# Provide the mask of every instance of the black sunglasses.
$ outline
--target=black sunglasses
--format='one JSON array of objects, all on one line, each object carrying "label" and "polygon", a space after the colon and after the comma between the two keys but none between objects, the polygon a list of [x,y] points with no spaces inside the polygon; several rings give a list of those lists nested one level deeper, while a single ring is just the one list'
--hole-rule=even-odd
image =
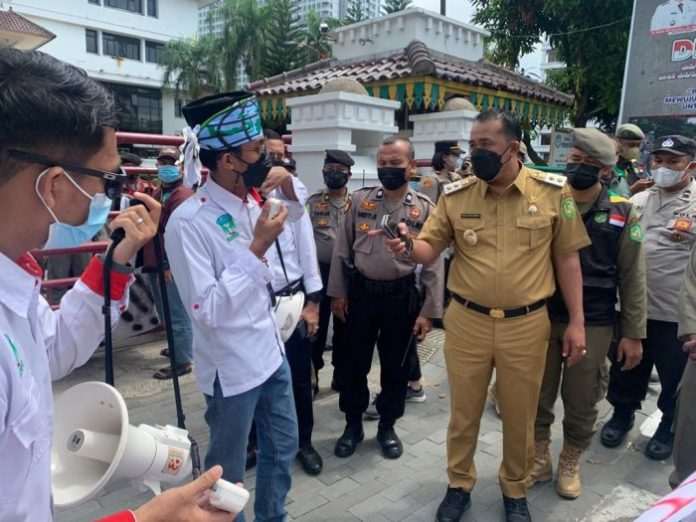
[{"label": "black sunglasses", "polygon": [[8,149],[8,155],[17,159],[50,167],[55,166],[61,167],[69,172],[73,172],[101,178],[105,181],[105,194],[108,198],[113,200],[119,197],[122,191],[122,185],[130,180],[124,169],[120,166],[112,172],[99,170],[86,167],[68,162],[53,159],[40,155],[16,149]]}]

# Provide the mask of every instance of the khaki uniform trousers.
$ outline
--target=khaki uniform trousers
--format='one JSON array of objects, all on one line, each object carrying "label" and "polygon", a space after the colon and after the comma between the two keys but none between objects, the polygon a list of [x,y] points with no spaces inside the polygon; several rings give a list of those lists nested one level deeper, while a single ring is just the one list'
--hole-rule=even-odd
[{"label": "khaki uniform trousers", "polygon": [[497,384],[503,429],[503,458],[498,475],[503,495],[512,498],[526,497],[526,483],[534,465],[534,424],[550,329],[548,314],[545,307],[520,317],[496,319],[464,307],[453,300],[445,315],[445,358],[451,395],[451,413],[447,439],[449,486],[471,492],[477,479],[474,457],[482,415],[493,368],[496,368]]},{"label": "khaki uniform trousers", "polygon": [[696,363],[688,360],[679,389],[673,457],[677,479],[680,483],[688,478],[696,469],[696,436],[694,436],[694,428],[696,424]]},{"label": "khaki uniform trousers", "polygon": [[535,429],[535,437],[539,440],[550,440],[550,429],[555,419],[554,408],[560,386],[564,409],[563,429],[565,439],[574,446],[584,450],[588,448],[595,432],[598,413],[597,403],[605,396],[608,379],[609,367],[607,356],[613,337],[613,326],[585,326],[587,355],[570,368],[566,368],[562,354],[563,338],[567,325],[563,323],[552,322],[551,333],[546,360],[546,366],[540,394]]}]

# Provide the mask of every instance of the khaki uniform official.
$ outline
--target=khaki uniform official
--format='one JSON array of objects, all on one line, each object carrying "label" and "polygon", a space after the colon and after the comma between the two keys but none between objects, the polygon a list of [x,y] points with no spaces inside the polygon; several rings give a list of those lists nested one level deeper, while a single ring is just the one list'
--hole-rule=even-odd
[{"label": "khaki uniform official", "polygon": [[[393,255],[381,237],[370,236],[368,232],[381,229],[382,216],[388,215],[394,223],[405,222],[414,238],[419,233],[434,207],[428,198],[408,189],[401,202],[386,202],[384,188],[370,187],[354,191],[351,209],[344,215],[343,226],[338,235],[332,261],[327,293],[331,297],[348,298],[348,344],[352,356],[347,358],[339,404],[349,425],[360,424],[369,401],[367,378],[371,365],[375,341],[380,356],[382,389],[377,400],[377,409],[380,414],[380,426],[393,427],[395,421],[403,415],[408,377],[408,369],[404,363],[410,343],[414,322],[419,315],[430,318],[442,317],[443,267],[442,258],[422,268],[419,278],[425,290],[424,303],[420,309],[409,309],[409,300],[415,287],[415,273],[417,264],[408,259]],[[343,267],[346,261],[353,264],[358,272],[353,281],[348,281]]]},{"label": "khaki uniform official", "polygon": [[[550,324],[544,303],[555,291],[552,256],[570,253],[590,244],[586,232],[563,176],[543,173],[522,166],[515,182],[501,194],[497,194],[484,182],[475,177],[466,178],[445,187],[445,194],[419,236],[436,250],[442,251],[453,242],[455,250],[448,285],[455,299],[449,307],[445,316],[446,337],[445,356],[451,392],[451,416],[448,432],[448,474],[451,487],[471,491],[476,481],[476,469],[473,460],[487,388],[495,365],[497,375],[503,428],[503,461],[498,475],[504,496],[512,498],[526,497],[526,482],[534,464],[534,423],[550,328]],[[519,316],[506,318],[504,310],[517,312]]]},{"label": "khaki uniform official", "polygon": [[454,172],[445,170],[437,171],[434,170],[422,177],[418,191],[427,196],[436,204],[443,192],[444,186],[455,181],[462,179],[460,175]]},{"label": "khaki uniform official", "polygon": [[[693,431],[696,424],[696,363],[692,358],[686,365],[679,389],[673,455],[675,470],[670,479],[673,487],[682,482],[696,470],[696,438]],[[696,334],[696,249],[692,249],[688,265],[686,269],[680,296],[678,315],[679,328],[678,333],[680,341],[688,341],[690,336]]]}]

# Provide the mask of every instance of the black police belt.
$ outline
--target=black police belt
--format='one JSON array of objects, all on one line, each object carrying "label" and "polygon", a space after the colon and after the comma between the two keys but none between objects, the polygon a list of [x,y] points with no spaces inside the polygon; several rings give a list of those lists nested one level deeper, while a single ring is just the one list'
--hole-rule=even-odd
[{"label": "black police belt", "polygon": [[283,297],[292,296],[299,292],[304,291],[304,286],[301,278],[297,280],[292,282],[287,285],[281,289],[275,292],[275,296],[279,297]]},{"label": "black police belt", "polygon": [[369,279],[361,274],[357,274],[357,285],[359,289],[366,293],[378,296],[398,295],[406,293],[414,287],[416,279],[414,273],[398,279],[385,281]]},{"label": "black police belt", "polygon": [[480,313],[497,319],[518,317],[523,316],[541,308],[546,305],[546,299],[543,299],[529,305],[523,307],[512,309],[489,308],[475,303],[455,293],[451,293],[454,299],[463,306]]}]

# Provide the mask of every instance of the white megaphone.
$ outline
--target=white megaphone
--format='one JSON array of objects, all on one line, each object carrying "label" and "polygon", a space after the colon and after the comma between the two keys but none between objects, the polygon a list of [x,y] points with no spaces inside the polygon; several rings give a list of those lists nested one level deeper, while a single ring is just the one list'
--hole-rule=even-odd
[{"label": "white megaphone", "polygon": [[56,508],[66,508],[80,504],[94,496],[113,478],[129,479],[142,489],[149,488],[156,494],[160,494],[160,483],[178,483],[191,476],[190,442],[186,431],[169,425],[164,427],[144,425],[130,426],[126,404],[121,396],[113,387],[101,382],[85,382],[70,388],[55,401],[54,408],[55,415],[52,450],[52,476],[53,498]]},{"label": "white megaphone", "polygon": [[[190,442],[187,431],[170,425],[162,427],[142,424],[137,427],[130,425],[126,404],[116,389],[102,382],[84,382],[68,389],[54,403],[54,425],[51,468],[54,505],[58,508],[67,508],[83,503],[99,492],[113,478],[129,479],[139,489],[149,488],[157,495],[161,490],[161,483],[179,483],[191,476]],[[249,498],[248,491],[220,478],[210,489],[210,504],[219,509],[235,513],[242,512]]]},{"label": "white megaphone", "polygon": [[276,296],[275,314],[276,322],[283,342],[287,341],[295,330],[300,319],[305,300],[305,296],[303,292],[299,292],[290,296]]}]

